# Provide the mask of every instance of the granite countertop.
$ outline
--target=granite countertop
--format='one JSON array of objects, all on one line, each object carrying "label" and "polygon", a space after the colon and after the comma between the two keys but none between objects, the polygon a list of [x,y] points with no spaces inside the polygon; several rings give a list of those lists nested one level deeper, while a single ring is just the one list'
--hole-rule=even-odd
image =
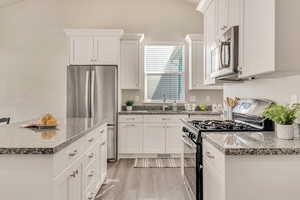
[{"label": "granite countertop", "polygon": [[176,111],[178,112],[173,111],[169,111],[151,110],[138,110],[136,111],[120,111],[119,114],[122,115],[132,115],[130,114],[137,115],[160,115],[164,114],[171,115],[221,115],[221,113],[220,112],[204,111]]},{"label": "granite countertop", "polygon": [[26,122],[12,124],[7,126],[0,127],[0,154],[53,154],[61,150],[79,139],[94,129],[106,123],[105,120],[100,121],[90,118],[67,118],[69,119],[60,120],[57,129],[51,130],[36,130],[24,128],[21,128],[21,125],[28,124],[30,123],[30,121]]},{"label": "granite countertop", "polygon": [[300,155],[300,138],[296,138],[293,140],[281,140],[276,137],[275,132],[233,132],[227,133],[229,132],[214,132],[210,133],[202,133],[202,137],[226,155],[287,155]]}]

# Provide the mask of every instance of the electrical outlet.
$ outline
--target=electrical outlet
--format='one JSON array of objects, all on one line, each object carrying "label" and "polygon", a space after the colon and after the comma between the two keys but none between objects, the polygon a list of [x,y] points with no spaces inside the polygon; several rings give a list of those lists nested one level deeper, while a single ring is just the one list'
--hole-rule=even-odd
[{"label": "electrical outlet", "polygon": [[292,95],[291,95],[290,99],[290,103],[293,104],[299,103],[298,102],[298,95],[294,94]]}]

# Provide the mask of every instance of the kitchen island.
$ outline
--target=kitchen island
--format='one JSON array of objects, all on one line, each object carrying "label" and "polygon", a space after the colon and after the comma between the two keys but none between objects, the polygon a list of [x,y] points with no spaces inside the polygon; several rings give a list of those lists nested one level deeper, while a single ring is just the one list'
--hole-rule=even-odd
[{"label": "kitchen island", "polygon": [[261,200],[280,200],[284,199],[293,200],[299,199],[300,192],[299,188],[300,182],[300,139],[288,140],[281,140],[277,138],[274,132],[213,132],[202,134],[203,142],[203,188],[204,200]]},{"label": "kitchen island", "polygon": [[60,120],[59,125],[56,130],[37,130],[21,128],[21,125],[30,123],[31,122],[18,123],[0,128],[0,194],[1,199],[14,200],[24,199],[37,200],[65,200],[94,199],[97,192],[103,183],[106,175],[107,166],[106,125],[106,121],[99,121],[89,118],[68,118],[70,119]]}]

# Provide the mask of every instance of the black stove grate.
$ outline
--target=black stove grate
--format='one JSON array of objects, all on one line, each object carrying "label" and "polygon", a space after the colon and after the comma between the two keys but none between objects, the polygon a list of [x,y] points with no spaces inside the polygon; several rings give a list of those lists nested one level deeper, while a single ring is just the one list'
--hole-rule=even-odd
[{"label": "black stove grate", "polygon": [[254,131],[258,130],[256,131],[262,130],[245,124],[233,121],[229,121],[211,120],[204,120],[202,121],[196,120],[190,122],[192,126],[199,130],[200,131]]}]

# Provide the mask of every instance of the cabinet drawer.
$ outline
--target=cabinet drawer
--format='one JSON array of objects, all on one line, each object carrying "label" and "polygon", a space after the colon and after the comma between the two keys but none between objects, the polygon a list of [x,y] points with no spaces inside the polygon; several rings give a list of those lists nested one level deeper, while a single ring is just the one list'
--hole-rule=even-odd
[{"label": "cabinet drawer", "polygon": [[81,156],[79,155],[82,155],[84,151],[84,147],[83,143],[84,143],[80,138],[79,140],[75,142],[59,152],[55,154],[54,155],[54,176],[58,175],[61,172],[69,166]]},{"label": "cabinet drawer", "polygon": [[216,148],[210,144],[206,141],[204,139],[203,146],[203,158],[205,161],[207,163],[218,171],[223,174],[225,173],[225,157],[223,153],[221,152]]},{"label": "cabinet drawer", "polygon": [[84,200],[94,200],[96,195],[95,189],[90,189],[86,191],[86,195]]},{"label": "cabinet drawer", "polygon": [[90,148],[90,147],[98,142],[99,143],[103,136],[106,132],[106,124],[105,126],[101,126],[101,127],[96,129],[92,131],[88,134],[85,136],[84,143],[85,141],[84,148],[86,149]]},{"label": "cabinet drawer", "polygon": [[147,123],[179,123],[181,119],[187,117],[184,115],[145,115],[144,117],[144,121]]},{"label": "cabinet drawer", "polygon": [[130,123],[134,122],[139,123],[143,123],[144,119],[145,118],[141,115],[120,115],[119,118],[119,122],[122,123]]},{"label": "cabinet drawer", "polygon": [[84,167],[86,168],[90,166],[92,162],[93,163],[96,159],[97,153],[98,152],[98,148],[99,144],[95,144],[94,146],[93,144],[93,147],[85,153],[84,158]]},{"label": "cabinet drawer", "polygon": [[86,170],[86,188],[89,188],[94,186],[95,184],[96,186],[96,178],[100,177],[97,174],[97,162],[94,160],[89,166]]}]

